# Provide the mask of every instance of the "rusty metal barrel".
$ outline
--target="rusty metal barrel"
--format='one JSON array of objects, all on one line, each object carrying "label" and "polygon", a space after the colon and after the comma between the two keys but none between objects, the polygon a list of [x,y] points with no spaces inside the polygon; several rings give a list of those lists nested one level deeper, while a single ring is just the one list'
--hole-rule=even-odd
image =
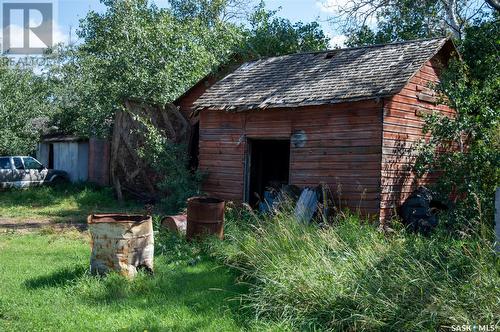
[{"label": "rusty metal barrel", "polygon": [[138,269],[142,268],[149,272],[153,272],[154,240],[153,226],[151,216],[119,214],[96,214],[88,216],[88,223],[91,236],[91,245],[92,249],[90,263],[90,270],[93,275],[103,275],[111,271],[115,271],[121,274],[133,278],[136,274]]},{"label": "rusty metal barrel", "polygon": [[167,229],[171,232],[176,233],[180,235],[184,235],[186,234],[187,222],[187,216],[183,214],[183,215],[168,216],[163,218],[161,222],[161,226],[166,229]]},{"label": "rusty metal barrel", "polygon": [[217,198],[209,197],[194,197],[189,199],[188,198],[187,211],[187,227],[186,236],[188,240],[199,238],[205,236],[215,236],[222,240],[224,236],[224,214],[225,202]]}]

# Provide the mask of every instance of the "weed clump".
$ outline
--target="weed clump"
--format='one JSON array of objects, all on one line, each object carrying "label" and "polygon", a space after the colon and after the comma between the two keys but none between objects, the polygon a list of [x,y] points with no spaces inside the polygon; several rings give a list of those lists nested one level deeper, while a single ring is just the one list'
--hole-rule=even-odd
[{"label": "weed clump", "polygon": [[290,211],[281,211],[272,216],[257,216],[248,211],[229,209],[226,220],[226,242],[211,241],[209,251],[225,264],[241,272],[242,281],[249,284],[249,293],[243,296],[243,303],[253,311],[257,318],[283,322],[299,330],[391,330],[395,331],[412,330],[436,330],[447,326],[477,323],[486,324],[497,324],[500,316],[500,265],[492,250],[492,242],[477,238],[460,239],[441,231],[429,237],[408,233],[402,228],[388,235],[381,232],[373,225],[363,222],[359,216],[345,214],[337,218],[329,227],[306,226],[297,222]]}]

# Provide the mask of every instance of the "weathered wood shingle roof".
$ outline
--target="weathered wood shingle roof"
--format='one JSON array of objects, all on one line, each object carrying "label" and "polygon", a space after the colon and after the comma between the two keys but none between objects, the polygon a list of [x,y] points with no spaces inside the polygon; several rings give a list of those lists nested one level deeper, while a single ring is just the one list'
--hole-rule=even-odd
[{"label": "weathered wood shingle roof", "polygon": [[441,38],[388,44],[311,53],[295,54],[264,59],[246,63],[208,89],[194,104],[195,109],[220,109],[236,111],[254,109],[316,105],[362,100],[390,96],[398,93],[418,70],[441,49],[448,39]]}]

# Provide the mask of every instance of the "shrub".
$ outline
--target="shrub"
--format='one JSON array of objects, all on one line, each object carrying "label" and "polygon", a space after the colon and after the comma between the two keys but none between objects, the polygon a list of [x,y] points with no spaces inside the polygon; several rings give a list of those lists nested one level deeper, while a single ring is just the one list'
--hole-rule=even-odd
[{"label": "shrub", "polygon": [[443,233],[435,234],[429,238],[399,230],[390,235],[382,234],[372,225],[362,223],[359,217],[347,214],[337,219],[334,226],[321,229],[315,226],[305,226],[298,223],[289,212],[283,211],[272,217],[257,217],[251,213],[230,209],[227,216],[226,242],[210,242],[210,252],[229,266],[241,272],[243,281],[250,284],[249,293],[243,296],[243,304],[253,310],[258,318],[276,320],[290,325],[299,330],[433,330],[454,324],[480,323],[485,324],[498,323],[500,294],[500,266],[492,251],[492,243],[477,239],[461,240]]},{"label": "shrub", "polygon": [[170,141],[166,134],[162,132],[152,125],[148,119],[137,117],[137,119],[142,125],[141,134],[144,138],[144,143],[138,150],[139,155],[155,172],[161,176],[161,180],[155,184],[162,196],[161,203],[162,210],[167,213],[176,213],[181,209],[185,207],[187,198],[200,194],[201,181],[203,177],[201,172],[188,169],[189,157],[186,146]]},{"label": "shrub", "polygon": [[500,29],[500,22],[496,13],[494,19],[483,22],[478,22],[466,28],[466,39],[461,41],[460,50],[463,56],[461,61],[452,61],[442,75],[440,85],[436,88],[441,96],[447,96],[442,101],[456,110],[456,116],[452,118],[444,117],[434,114],[426,117],[424,131],[432,135],[429,141],[423,143],[418,155],[416,170],[421,175],[438,171],[440,176],[435,184],[434,189],[441,194],[441,200],[449,202],[452,208],[443,219],[449,228],[470,233],[479,231],[484,234],[484,230],[492,227],[494,211],[494,197],[496,189],[500,184],[500,100],[497,95],[500,88],[500,73],[498,61],[498,46],[496,42]]}]

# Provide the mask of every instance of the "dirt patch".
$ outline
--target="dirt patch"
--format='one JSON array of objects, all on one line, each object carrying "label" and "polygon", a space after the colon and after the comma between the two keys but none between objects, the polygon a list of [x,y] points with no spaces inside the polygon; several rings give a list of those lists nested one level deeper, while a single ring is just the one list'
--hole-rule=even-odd
[{"label": "dirt patch", "polygon": [[11,232],[11,231],[20,232],[28,232],[37,231],[45,229],[64,230],[70,230],[75,229],[81,231],[87,230],[87,223],[63,222],[54,222],[50,220],[41,220],[36,219],[32,220],[23,220],[4,218],[0,218],[0,233]]}]

